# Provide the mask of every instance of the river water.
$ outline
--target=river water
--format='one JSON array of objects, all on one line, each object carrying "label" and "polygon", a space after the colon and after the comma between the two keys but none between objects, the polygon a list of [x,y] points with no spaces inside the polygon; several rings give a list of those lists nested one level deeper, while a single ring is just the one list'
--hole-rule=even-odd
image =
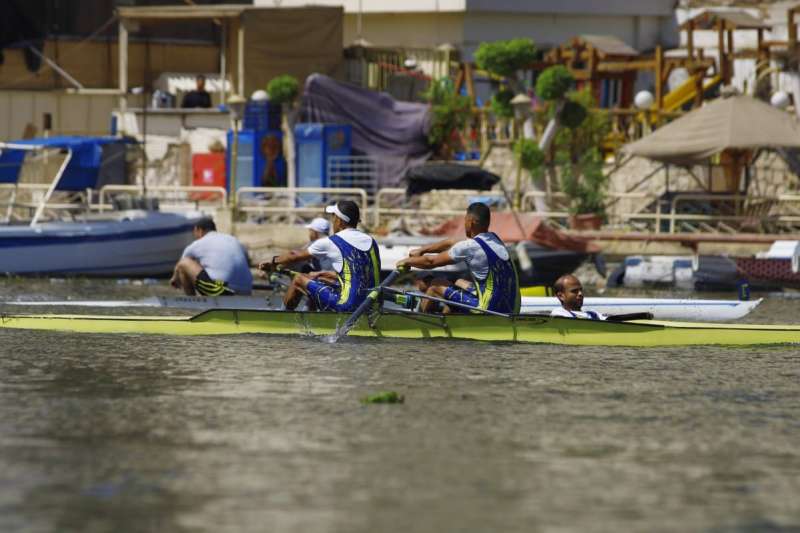
[{"label": "river water", "polygon": [[[462,342],[346,339],[333,346],[314,338],[267,336],[191,338],[0,331],[0,531],[110,531],[451,532],[694,531],[715,532],[800,532],[800,350],[796,347],[735,348],[717,347],[653,349],[556,347]],[[2,297],[22,295],[122,298],[167,292],[165,287],[73,281],[62,284],[45,281],[1,282]],[[800,323],[800,300],[769,299],[747,321]],[[405,395],[403,405],[363,405],[362,396],[387,389]]]}]

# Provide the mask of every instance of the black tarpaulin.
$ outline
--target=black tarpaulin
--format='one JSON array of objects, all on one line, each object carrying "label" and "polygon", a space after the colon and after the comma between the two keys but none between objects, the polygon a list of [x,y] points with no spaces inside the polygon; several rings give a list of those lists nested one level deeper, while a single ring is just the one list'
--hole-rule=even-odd
[{"label": "black tarpaulin", "polygon": [[406,175],[407,192],[409,196],[439,189],[489,190],[500,181],[501,177],[475,166],[449,163],[442,163],[416,166],[409,169]]}]

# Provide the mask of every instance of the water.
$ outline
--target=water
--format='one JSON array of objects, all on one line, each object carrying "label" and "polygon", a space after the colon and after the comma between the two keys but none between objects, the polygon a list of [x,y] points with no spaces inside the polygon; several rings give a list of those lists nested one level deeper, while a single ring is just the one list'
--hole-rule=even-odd
[{"label": "water", "polygon": [[[251,336],[204,338],[90,335],[2,330],[0,340],[0,531],[279,531],[284,532],[617,531],[800,532],[800,355],[797,347],[737,348],[706,347],[655,349],[554,347],[462,342],[344,339],[334,346],[310,337]],[[57,285],[42,281],[4,284],[5,294],[122,298],[163,293],[165,288],[77,282]],[[768,300],[749,320],[755,322],[800,322],[800,301]],[[406,396],[402,405],[363,405],[362,396],[390,389]]]}]

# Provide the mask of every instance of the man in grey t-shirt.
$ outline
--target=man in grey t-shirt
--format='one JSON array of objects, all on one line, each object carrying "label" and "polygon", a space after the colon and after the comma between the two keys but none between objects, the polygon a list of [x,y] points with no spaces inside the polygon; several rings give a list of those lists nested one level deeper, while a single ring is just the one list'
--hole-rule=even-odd
[{"label": "man in grey t-shirt", "polygon": [[[465,217],[465,232],[467,239],[459,241],[448,239],[411,251],[409,257],[397,263],[397,269],[403,266],[430,269],[465,261],[473,280],[458,280],[454,285],[445,279],[435,279],[429,283],[423,282],[419,288],[429,296],[449,301],[457,305],[447,306],[442,311],[473,309],[480,309],[503,313],[520,313],[520,293],[516,269],[502,240],[495,234],[489,231],[491,216],[488,206],[477,201],[468,207]],[[424,312],[433,312],[439,304],[433,300],[423,299],[419,308]]]},{"label": "man in grey t-shirt", "polygon": [[172,286],[183,290],[186,295],[220,296],[238,294],[251,294],[253,281],[246,252],[240,242],[233,236],[217,232],[215,223],[210,219],[202,219],[195,224],[193,231],[196,240],[186,247],[180,260],[176,265],[171,281]]}]

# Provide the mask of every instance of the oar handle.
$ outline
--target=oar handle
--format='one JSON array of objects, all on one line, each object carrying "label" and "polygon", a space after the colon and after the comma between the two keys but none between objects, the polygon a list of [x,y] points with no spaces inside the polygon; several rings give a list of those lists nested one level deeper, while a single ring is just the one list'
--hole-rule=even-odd
[{"label": "oar handle", "polygon": [[384,288],[387,287],[396,280],[401,273],[400,270],[394,270],[389,274],[379,286],[372,289],[368,294],[365,300],[361,303],[347,320],[342,329],[345,332],[349,330],[357,321],[371,306],[378,298]]}]

